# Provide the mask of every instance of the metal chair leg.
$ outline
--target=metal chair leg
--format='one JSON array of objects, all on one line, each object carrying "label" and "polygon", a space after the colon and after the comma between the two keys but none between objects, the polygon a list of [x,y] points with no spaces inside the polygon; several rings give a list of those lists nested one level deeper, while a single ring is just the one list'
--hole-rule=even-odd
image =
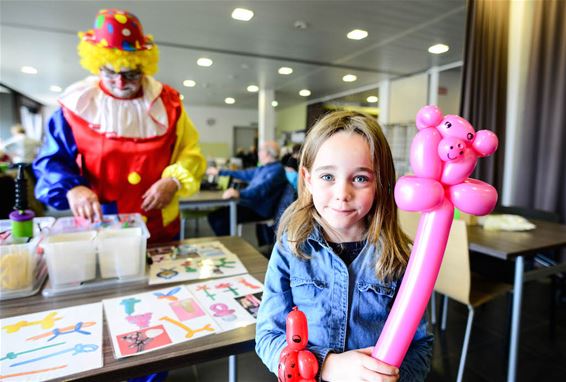
[{"label": "metal chair leg", "polygon": [[448,297],[446,296],[444,296],[443,301],[442,313],[441,324],[441,329],[443,332],[446,328],[447,315],[448,303]]},{"label": "metal chair leg", "polygon": [[236,382],[237,380],[237,360],[236,355],[230,355],[229,358],[229,374],[228,378],[229,382]]},{"label": "metal chair leg", "polygon": [[431,295],[430,301],[431,311],[431,324],[434,325],[436,324],[436,292],[433,291]]},{"label": "metal chair leg", "polygon": [[180,220],[180,240],[184,240],[185,238],[186,220],[181,213]]},{"label": "metal chair leg", "polygon": [[467,354],[469,342],[472,326],[474,315],[474,310],[472,306],[468,305],[469,312],[467,322],[466,331],[463,344],[459,367],[457,378],[457,382],[462,382],[463,376],[465,365]]}]

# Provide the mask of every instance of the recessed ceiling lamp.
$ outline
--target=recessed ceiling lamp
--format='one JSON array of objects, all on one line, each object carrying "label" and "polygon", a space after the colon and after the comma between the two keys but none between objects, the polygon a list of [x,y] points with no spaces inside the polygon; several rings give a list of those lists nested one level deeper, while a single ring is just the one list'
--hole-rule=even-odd
[{"label": "recessed ceiling lamp", "polygon": [[259,91],[259,90],[258,86],[254,85],[250,85],[247,87],[247,91],[250,92],[254,93]]},{"label": "recessed ceiling lamp", "polygon": [[365,38],[368,36],[368,32],[364,30],[358,29],[354,29],[347,34],[347,38],[349,39],[356,40],[360,40]]},{"label": "recessed ceiling lamp", "polygon": [[305,97],[307,97],[311,95],[311,91],[307,89],[303,89],[299,91],[299,95]]},{"label": "recessed ceiling lamp", "polygon": [[307,22],[303,20],[296,20],[293,25],[295,29],[302,30],[304,30],[308,28],[309,26]]},{"label": "recessed ceiling lamp", "polygon": [[62,91],[62,88],[59,86],[55,85],[51,85],[49,88],[50,91],[55,92],[57,93]]},{"label": "recessed ceiling lamp", "polygon": [[204,67],[210,67],[213,63],[213,61],[211,59],[202,57],[197,60],[197,65]]},{"label": "recessed ceiling lamp", "polygon": [[27,74],[37,74],[38,72],[39,71],[35,68],[31,66],[22,66],[21,68],[21,72]]},{"label": "recessed ceiling lamp", "polygon": [[278,105],[278,101],[274,100],[271,102],[272,107],[277,107]]},{"label": "recessed ceiling lamp", "polygon": [[449,50],[449,46],[448,46],[444,44],[437,44],[428,48],[428,52],[434,54],[441,54],[446,52]]},{"label": "recessed ceiling lamp", "polygon": [[342,77],[342,80],[345,82],[353,82],[357,80],[357,76],[352,74],[347,74]]},{"label": "recessed ceiling lamp", "polygon": [[377,103],[378,101],[378,97],[376,96],[368,96],[366,100],[369,103]]},{"label": "recessed ceiling lamp", "polygon": [[183,83],[184,86],[187,87],[192,87],[196,86],[196,82],[192,80],[184,80]]},{"label": "recessed ceiling lamp", "polygon": [[233,19],[241,21],[248,21],[252,19],[254,15],[254,12],[250,10],[242,8],[235,8],[232,13],[231,16]]},{"label": "recessed ceiling lamp", "polygon": [[282,75],[289,75],[293,73],[293,69],[289,67],[281,67],[278,69],[278,73]]},{"label": "recessed ceiling lamp", "polygon": [[224,102],[227,104],[233,104],[237,101],[235,99],[231,97],[226,97],[228,98],[225,98]]}]

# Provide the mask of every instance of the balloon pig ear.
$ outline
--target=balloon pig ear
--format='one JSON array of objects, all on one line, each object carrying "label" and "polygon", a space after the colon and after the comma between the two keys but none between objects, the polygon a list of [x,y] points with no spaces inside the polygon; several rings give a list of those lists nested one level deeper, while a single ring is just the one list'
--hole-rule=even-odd
[{"label": "balloon pig ear", "polygon": [[476,137],[473,143],[473,147],[476,152],[482,157],[488,156],[494,153],[498,146],[498,139],[496,135],[492,132],[488,130],[481,130],[476,133]]},{"label": "balloon pig ear", "polygon": [[426,128],[435,127],[441,122],[443,118],[443,114],[441,110],[438,106],[434,105],[428,105],[421,108],[418,112],[416,116],[416,127],[420,130]]}]

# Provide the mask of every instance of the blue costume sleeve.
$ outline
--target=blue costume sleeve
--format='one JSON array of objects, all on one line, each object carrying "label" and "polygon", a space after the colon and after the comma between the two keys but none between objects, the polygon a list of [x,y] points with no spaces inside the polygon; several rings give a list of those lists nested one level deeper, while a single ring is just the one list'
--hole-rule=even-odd
[{"label": "blue costume sleeve", "polygon": [[35,190],[35,194],[37,199],[46,204],[57,209],[68,209],[69,205],[66,196],[67,192],[71,189],[77,186],[82,185],[88,186],[86,179],[80,175],[80,170],[76,160],[78,152],[71,128],[65,119],[62,109],[58,109],[50,119],[46,129],[43,143],[33,164],[33,169],[37,179]]}]

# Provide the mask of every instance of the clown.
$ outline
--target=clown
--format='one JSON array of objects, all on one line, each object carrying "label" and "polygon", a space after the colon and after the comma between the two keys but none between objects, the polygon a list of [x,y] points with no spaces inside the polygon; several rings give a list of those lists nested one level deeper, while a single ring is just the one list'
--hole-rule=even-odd
[{"label": "clown", "polygon": [[178,197],[189,195],[198,191],[206,163],[198,145],[198,133],[186,113],[177,91],[151,77],[157,71],[158,49],[151,36],[143,34],[142,26],[137,17],[128,12],[116,9],[99,11],[92,30],[79,34],[78,51],[82,66],[95,75],[68,87],[59,100],[61,106],[50,119],[43,145],[33,165],[37,178],[36,195],[39,200],[57,209],[71,209],[75,216],[90,219],[101,218],[102,213],[141,213],[146,220],[153,242],[173,240],[179,234]]}]

